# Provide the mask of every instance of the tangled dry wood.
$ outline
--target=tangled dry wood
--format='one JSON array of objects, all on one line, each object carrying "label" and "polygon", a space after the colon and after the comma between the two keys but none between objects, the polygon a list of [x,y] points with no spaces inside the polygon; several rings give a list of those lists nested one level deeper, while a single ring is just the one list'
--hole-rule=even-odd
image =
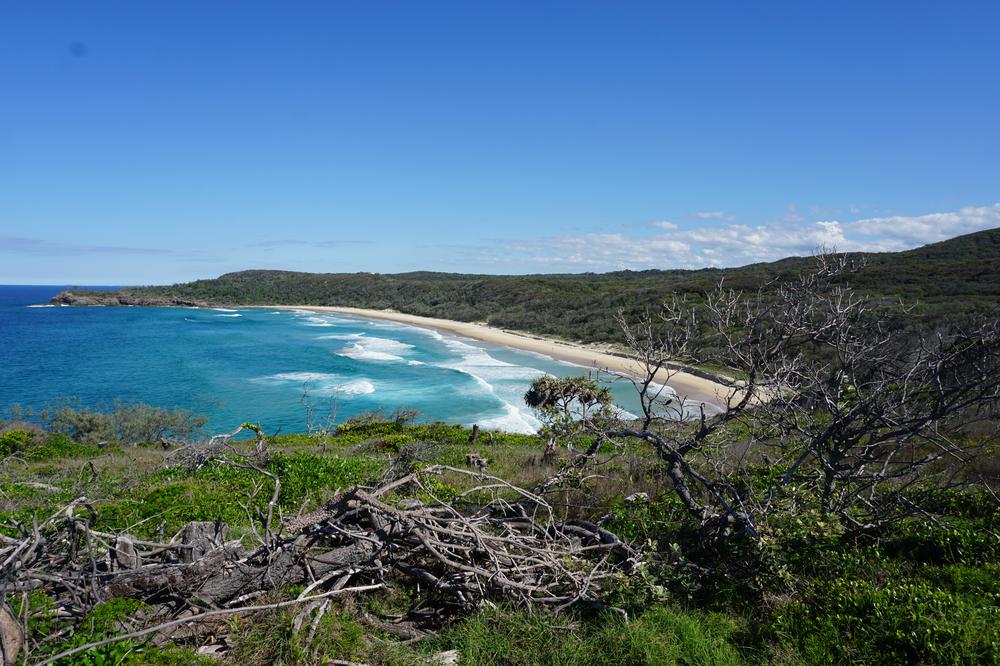
[{"label": "tangled dry wood", "polygon": [[[65,631],[98,604],[116,598],[140,599],[146,607],[133,632],[52,655],[36,663],[43,664],[126,637],[179,641],[197,635],[199,624],[221,616],[292,606],[298,608],[294,629],[313,632],[322,614],[330,608],[333,597],[368,592],[392,584],[410,584],[424,593],[414,615],[424,622],[499,599],[520,605],[564,608],[577,603],[598,603],[609,579],[635,566],[636,552],[610,532],[585,521],[560,521],[544,498],[491,475],[447,466],[432,466],[375,487],[355,487],[337,494],[318,510],[284,520],[272,520],[274,501],[256,526],[258,544],[250,549],[240,540],[227,541],[225,524],[191,523],[172,538],[158,542],[95,529],[96,510],[85,497],[78,498],[41,522],[14,526],[18,536],[2,536],[3,597],[22,599],[21,618],[6,610],[0,622],[4,663],[14,663],[59,637],[58,633],[35,639],[25,631],[29,593],[41,590],[56,603],[56,615],[68,621]],[[446,501],[435,496],[435,480],[442,475],[466,480],[467,491]],[[247,605],[272,591],[292,585],[302,586],[298,597],[271,604]],[[274,481],[274,499],[280,486],[277,478],[244,459],[228,459],[229,463],[261,471]],[[389,627],[410,638],[421,635],[412,622]]]}]

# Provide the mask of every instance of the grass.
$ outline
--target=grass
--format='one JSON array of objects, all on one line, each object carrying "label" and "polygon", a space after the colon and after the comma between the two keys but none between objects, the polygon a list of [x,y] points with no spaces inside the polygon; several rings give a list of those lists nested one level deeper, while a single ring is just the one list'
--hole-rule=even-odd
[{"label": "grass", "polygon": [[627,622],[617,614],[602,615],[587,621],[574,622],[568,617],[504,609],[494,609],[480,613],[445,632],[443,642],[460,652],[463,663],[505,666],[588,666],[628,664],[643,665],[727,666],[743,663],[739,653],[729,641],[734,626],[731,620],[719,615],[704,615],[660,605]]},{"label": "grass", "polygon": [[[380,596],[346,601],[320,622],[312,642],[290,631],[292,612],[261,614],[216,627],[233,635],[232,664],[321,664],[336,660],[383,664],[422,664],[437,651],[458,650],[462,664],[641,664],[1000,663],[1000,539],[997,507],[986,494],[913,488],[945,516],[947,530],[930,529],[924,521],[911,520],[878,543],[846,543],[816,522],[770,526],[784,537],[753,586],[726,579],[726,561],[719,562],[709,585],[685,568],[697,554],[683,551],[682,510],[671,496],[656,458],[640,447],[617,454],[602,453],[595,477],[569,484],[550,497],[562,516],[602,519],[605,527],[638,544],[656,545],[641,576],[616,589],[610,599],[630,613],[627,621],[615,613],[549,615],[499,607],[452,619],[437,637],[410,646],[366,625],[362,611],[391,614],[405,610],[419,593],[407,588],[392,588]],[[17,434],[5,441],[18,452],[0,475],[0,521],[30,523],[31,516],[47,516],[76,496],[87,495],[99,513],[99,526],[145,536],[171,535],[191,520],[224,520],[230,527],[230,538],[249,537],[248,510],[262,509],[271,495],[270,480],[252,471],[211,463],[194,474],[169,466],[168,453],[154,447],[99,447],[53,435],[28,442]],[[409,455],[410,466],[437,464],[466,467],[465,455],[474,450],[490,460],[489,472],[530,488],[570,456],[565,449],[552,461],[541,456],[545,441],[535,436],[498,434],[469,444],[470,430],[453,425],[377,423],[349,426],[329,436],[285,435],[272,437],[269,469],[282,481],[278,507],[285,516],[317,506],[340,489],[377,480],[388,466]],[[201,663],[184,648],[133,644],[85,655],[73,663]],[[121,608],[107,607],[53,649],[114,631],[114,616]],[[440,498],[458,493],[471,479],[445,473],[429,487]],[[41,614],[34,631],[45,635],[57,626]],[[623,496],[644,492],[649,500],[624,501]],[[45,608],[44,599],[34,599],[32,608]],[[295,591],[274,591],[275,600]]]}]

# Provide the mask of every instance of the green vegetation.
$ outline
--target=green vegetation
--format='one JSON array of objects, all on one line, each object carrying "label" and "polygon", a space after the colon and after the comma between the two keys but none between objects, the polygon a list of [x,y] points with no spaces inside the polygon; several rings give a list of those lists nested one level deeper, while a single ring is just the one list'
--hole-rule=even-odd
[{"label": "green vegetation", "polygon": [[[171,533],[228,525],[227,540],[194,564],[252,555],[196,580],[198,595],[168,594],[169,602],[198,607],[232,600],[231,578],[278,581],[251,588],[263,608],[210,625],[214,610],[201,617],[228,662],[244,664],[438,664],[451,655],[468,664],[1000,664],[1000,466],[1000,327],[995,304],[980,297],[996,292],[1000,232],[985,232],[908,253],[871,256],[861,272],[846,272],[842,257],[823,255],[808,273],[799,259],[725,272],[736,286],[758,287],[768,276],[792,277],[749,294],[721,289],[710,295],[706,272],[672,273],[663,288],[688,295],[664,304],[659,314],[622,322],[626,341],[649,373],[638,381],[644,417],[633,421],[614,416],[608,393],[586,378],[540,378],[524,395],[546,424],[537,436],[508,435],[439,424],[410,425],[411,414],[370,414],[303,435],[267,436],[252,425],[253,439],[218,437],[178,451],[164,433],[184,430],[193,421],[134,407],[106,415],[68,409],[47,420],[51,433],[17,423],[0,430],[2,521],[6,535],[43,534],[35,525],[49,515],[61,521],[62,552],[75,552],[75,533],[115,542],[100,553],[110,569],[131,567],[141,598],[88,607],[82,622],[52,612],[73,594],[42,581],[6,604],[27,620],[35,658],[82,646],[69,663],[131,663],[172,658],[203,640],[199,635],[174,637],[176,645],[158,648],[143,639],[81,651],[89,639],[124,630],[126,609],[141,627],[157,624],[144,614],[163,612],[160,579],[181,555],[201,548],[196,541],[164,543]],[[226,304],[287,299],[363,297],[371,308],[381,288],[419,309],[429,294],[450,294],[432,304],[435,309],[463,299],[462,276],[312,276],[252,272],[177,287],[177,298],[209,298]],[[598,341],[602,328],[572,327],[583,321],[610,321],[608,309],[626,301],[633,314],[664,296],[651,287],[667,273],[477,279],[474,291],[502,283],[510,288],[473,303],[490,311],[501,297],[553,296],[545,285],[575,288],[578,319],[563,319],[534,302],[532,316]],[[644,391],[667,361],[719,363],[743,378],[724,412],[684,421],[668,418],[676,396]],[[161,558],[137,565],[128,551],[137,536]],[[890,308],[886,297],[903,293],[924,299],[920,309]],[[308,597],[308,592],[367,582],[351,596]],[[42,564],[57,567],[86,568],[76,555]],[[272,567],[296,571],[296,577],[271,578]],[[86,573],[70,584],[84,587],[99,576]],[[933,284],[946,267],[960,277]],[[230,596],[207,593],[220,580]],[[509,317],[512,300],[494,310]]]},{"label": "green vegetation", "polygon": [[744,663],[732,641],[736,623],[724,615],[698,613],[665,606],[656,606],[627,621],[615,614],[600,615],[588,621],[574,622],[566,618],[499,609],[482,612],[445,632],[443,643],[455,646],[467,662],[475,664],[531,665],[554,664],[578,666],[632,664],[727,666]]},{"label": "green vegetation", "polygon": [[[1000,664],[1000,510],[989,495],[972,489],[943,490],[917,485],[909,496],[935,507],[944,530],[915,515],[877,538],[845,534],[831,522],[803,519],[799,512],[777,513],[768,529],[769,547],[765,553],[698,553],[699,537],[688,530],[684,508],[664,483],[660,463],[647,447],[597,453],[601,475],[567,481],[551,498],[564,511],[594,521],[646,548],[641,575],[622,580],[608,600],[628,615],[586,606],[566,613],[528,612],[502,606],[447,618],[436,636],[414,643],[404,643],[370,622],[372,615],[391,616],[412,604],[413,591],[398,587],[368,598],[349,598],[324,616],[312,634],[292,632],[293,611],[281,610],[222,621],[212,632],[228,634],[229,664],[324,664],[334,660],[386,664],[425,664],[433,654],[456,649],[463,664],[908,664]],[[226,520],[232,537],[253,543],[247,516],[264,507],[271,491],[252,470],[212,463],[192,472],[172,464],[172,452],[159,447],[99,447],[48,434],[27,442],[15,435],[26,465],[0,479],[4,523],[49,515],[73,497],[85,493],[98,512],[98,529],[126,529],[140,538],[172,533],[189,520]],[[323,435],[283,435],[267,438],[272,452],[266,468],[281,480],[280,510],[287,516],[319,506],[338,489],[379,479],[393,465],[464,464],[465,455],[474,451],[490,458],[490,472],[528,487],[552,475],[573,454],[562,448],[544,457],[545,437],[483,433],[473,445],[469,429],[441,424],[410,425],[377,418],[359,420]],[[34,659],[143,625],[141,602],[118,598],[94,609],[73,631],[43,645]],[[158,647],[138,639],[94,648],[60,664],[160,664],[201,663],[185,641]],[[66,626],[38,592],[28,602],[32,631],[40,638]],[[463,480],[445,475],[440,481],[439,494],[457,493]],[[763,465],[752,468],[751,483],[767,483],[771,472]],[[279,601],[297,594],[298,589],[276,590],[260,601]],[[41,447],[71,453],[58,457],[29,455]],[[54,487],[58,492],[25,489],[27,479]],[[20,595],[8,600],[13,612],[23,611]],[[240,441],[236,450],[250,451],[253,441]]]},{"label": "green vegetation", "polygon": [[[316,274],[281,271],[250,270],[185,284],[125,289],[119,294],[129,303],[153,299],[171,299],[220,305],[286,304],[295,305],[325,305],[397,310],[405,313],[464,321],[486,322],[494,326],[552,336],[574,341],[619,343],[622,334],[613,317],[621,308],[632,321],[646,310],[657,310],[661,302],[677,294],[696,302],[723,280],[729,288],[753,291],[770,280],[792,278],[810,264],[810,258],[790,258],[776,262],[729,269],[623,271],[601,274],[498,276],[418,272],[401,274]],[[987,230],[905,252],[849,255],[868,264],[848,279],[854,288],[892,301],[899,297],[918,305],[918,313],[926,325],[994,310],[1000,299],[1000,230]]]}]

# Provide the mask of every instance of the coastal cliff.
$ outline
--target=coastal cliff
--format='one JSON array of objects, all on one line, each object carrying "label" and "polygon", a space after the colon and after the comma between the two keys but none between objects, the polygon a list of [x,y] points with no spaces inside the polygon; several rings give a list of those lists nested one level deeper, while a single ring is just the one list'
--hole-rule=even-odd
[{"label": "coastal cliff", "polygon": [[60,305],[83,306],[147,306],[154,307],[177,306],[199,307],[206,306],[206,302],[143,294],[137,294],[126,290],[103,292],[96,291],[76,292],[68,290],[59,293],[50,300],[51,304]]}]

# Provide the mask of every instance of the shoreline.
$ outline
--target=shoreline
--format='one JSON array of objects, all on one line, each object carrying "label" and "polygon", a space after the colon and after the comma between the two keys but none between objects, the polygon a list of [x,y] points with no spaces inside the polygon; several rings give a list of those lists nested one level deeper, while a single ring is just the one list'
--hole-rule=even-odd
[{"label": "shoreline", "polygon": [[[392,311],[332,306],[253,305],[244,307],[310,311],[339,314],[388,321],[441,331],[483,342],[505,346],[524,351],[537,353],[590,370],[634,377],[640,375],[637,361],[606,351],[601,351],[578,345],[500,329],[481,324],[412,315]],[[661,370],[656,377],[657,381],[667,385],[681,397],[723,409],[731,389],[726,385],[685,371]]]}]

